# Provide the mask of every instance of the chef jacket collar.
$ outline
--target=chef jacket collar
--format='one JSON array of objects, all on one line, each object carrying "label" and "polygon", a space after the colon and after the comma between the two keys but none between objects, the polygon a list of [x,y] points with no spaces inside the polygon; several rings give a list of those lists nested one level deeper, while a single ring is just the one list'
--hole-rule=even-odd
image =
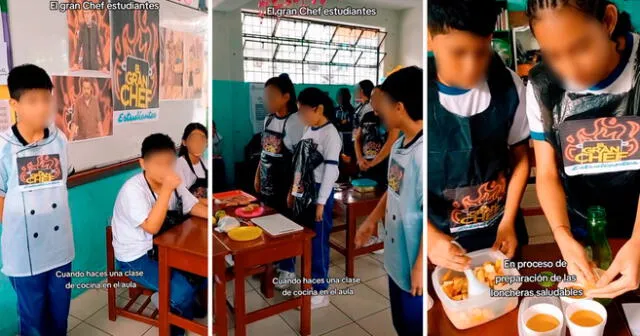
[{"label": "chef jacket collar", "polygon": [[[23,146],[28,146],[29,144],[20,133],[17,127],[17,124],[14,124],[11,128],[12,131],[14,135]],[[50,133],[49,128],[45,128],[44,131],[44,135],[43,140],[48,138]]]}]

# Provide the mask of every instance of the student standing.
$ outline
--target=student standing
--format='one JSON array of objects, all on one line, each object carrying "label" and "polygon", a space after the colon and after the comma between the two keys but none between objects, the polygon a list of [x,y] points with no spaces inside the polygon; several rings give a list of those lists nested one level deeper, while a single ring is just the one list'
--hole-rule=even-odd
[{"label": "student standing", "polygon": [[353,120],[355,112],[355,108],[351,105],[351,95],[348,88],[344,88],[339,89],[336,97],[336,101],[338,105],[336,108],[336,116],[339,132],[352,132],[353,128]]},{"label": "student standing", "polygon": [[180,178],[191,193],[203,203],[206,204],[208,196],[207,190],[208,186],[208,170],[203,161],[202,158],[207,146],[207,130],[205,126],[199,123],[190,123],[185,128],[182,138],[182,142],[178,154],[179,157],[176,164],[176,170]]},{"label": "student standing", "polygon": [[484,0],[463,0],[459,1],[433,0],[428,5],[428,45],[434,56],[429,59],[428,84],[428,229],[428,256],[430,261],[437,265],[460,271],[468,267],[469,260],[455,242],[468,251],[491,247],[498,249],[510,258],[515,255],[517,247],[528,243],[528,235],[519,207],[529,174],[528,152],[529,132],[526,113],[524,85],[518,76],[505,65],[491,47],[491,38],[496,22],[496,2]]},{"label": "student standing", "polygon": [[[154,236],[184,221],[187,215],[207,218],[208,208],[199,202],[187,189],[178,175],[174,172],[176,159],[175,144],[168,135],[155,133],[145,138],[142,144],[140,164],[143,171],[127,180],[118,193],[115,203],[112,220],[114,254],[120,270],[124,272],[128,271],[141,275],[129,276],[132,280],[154,291],[158,291],[159,273],[156,251],[152,248]],[[171,308],[185,318],[189,319],[193,318],[196,293],[201,284],[194,283],[184,273],[173,271],[170,280],[170,296]],[[172,327],[172,335],[183,335],[185,331]],[[157,307],[157,294],[153,294],[153,300]]]},{"label": "student standing", "polygon": [[287,74],[281,74],[280,76],[269,79],[265,84],[265,103],[269,114],[265,121],[262,136],[262,150],[258,167],[255,177],[254,186],[264,203],[282,213],[288,213],[286,204],[288,189],[291,184],[292,172],[291,166],[292,154],[295,146],[301,138],[303,133],[303,126],[297,113],[296,96],[294,86]]},{"label": "student standing", "polygon": [[403,134],[393,145],[389,161],[388,188],[376,207],[359,228],[356,237],[356,246],[363,246],[372,235],[379,221],[384,217],[386,230],[385,239],[384,265],[389,277],[389,293],[394,327],[399,335],[422,335],[423,291],[423,221],[423,152],[423,71],[416,67],[408,67],[391,74],[380,87],[378,111],[385,124],[390,128],[399,129]]},{"label": "student standing", "polygon": [[11,108],[16,111],[18,122],[9,129],[0,134],[0,206],[2,226],[2,272],[8,277],[17,296],[21,335],[28,336],[50,335],[57,336],[66,335],[70,300],[70,277],[60,275],[71,271],[71,263],[74,258],[74,247],[66,180],[72,170],[68,155],[68,145],[64,134],[54,126],[48,126],[51,119],[51,93],[53,86],[49,76],[44,70],[34,65],[27,64],[12,68],[8,78]]},{"label": "student standing", "polygon": [[629,239],[619,251],[609,268],[596,284],[599,288],[588,293],[596,297],[614,297],[638,287],[640,262],[638,251],[640,247],[640,167],[637,163],[638,130],[640,126],[640,63],[639,36],[634,34],[629,15],[619,11],[612,2],[603,0],[597,1],[560,0],[552,2],[529,0],[528,7],[531,27],[544,55],[544,62],[531,70],[527,109],[537,162],[536,184],[540,202],[564,258],[568,262],[567,270],[582,281],[595,282],[592,267],[583,247],[578,241],[586,235],[588,208],[592,206],[605,207],[607,218],[607,236]]},{"label": "student standing", "polygon": [[[318,293],[311,298],[311,305],[312,309],[329,306],[329,298],[327,294],[322,292],[328,290],[329,251],[329,238],[333,224],[333,214],[334,194],[333,187],[339,175],[338,162],[342,146],[342,140],[334,124],[335,120],[335,111],[331,99],[323,92],[316,88],[307,88],[301,92],[298,98],[301,119],[306,126],[305,131],[294,159],[294,165],[299,166],[297,160],[301,160],[303,155],[318,155],[321,159],[315,168],[306,166],[300,171],[296,171],[296,175],[313,174],[313,179],[315,183],[313,190],[305,189],[301,182],[300,178],[295,178],[288,199],[289,204],[304,198],[304,192],[312,195],[313,201],[301,214],[298,218],[303,225],[313,229],[315,234],[312,240],[312,278],[316,280],[312,287]],[[293,259],[290,264],[287,271],[293,272]]]}]

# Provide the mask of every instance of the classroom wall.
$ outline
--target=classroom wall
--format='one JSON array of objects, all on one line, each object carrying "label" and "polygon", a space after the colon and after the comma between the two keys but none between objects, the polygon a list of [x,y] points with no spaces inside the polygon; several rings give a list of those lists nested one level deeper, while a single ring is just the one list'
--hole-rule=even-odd
[{"label": "classroom wall", "polygon": [[[214,80],[225,80],[240,81],[244,80],[243,67],[241,9],[227,12],[213,11],[213,39],[212,75]],[[378,9],[378,15],[367,17],[349,17],[345,16],[326,18],[321,18],[331,21],[382,28],[388,32],[384,47],[387,54],[384,63],[384,69],[383,74],[402,64],[400,45],[401,36],[400,29],[401,11],[384,9]],[[362,5],[351,4],[340,0],[327,0],[325,6],[336,7],[362,7]],[[257,1],[248,4],[242,8],[257,10]],[[413,28],[419,31],[422,25],[421,20],[419,25]]]},{"label": "classroom wall", "polygon": [[[75,248],[75,258],[73,265],[73,271],[106,271],[106,246],[105,229],[112,214],[115,199],[120,188],[125,181],[140,170],[137,169],[69,189],[69,200],[71,211]],[[0,273],[0,325],[0,335],[16,335],[18,331],[18,320],[16,308],[16,298],[15,293],[7,277]],[[83,279],[75,278],[73,284],[92,282],[100,282],[104,278],[87,278]],[[85,291],[73,289],[72,295],[75,297]]]},{"label": "classroom wall", "polygon": [[403,10],[400,15],[400,31],[399,64],[403,66],[417,65],[422,67],[424,60],[424,44],[426,44],[426,37],[424,37],[422,28],[423,24],[423,10],[421,6],[420,8]]}]

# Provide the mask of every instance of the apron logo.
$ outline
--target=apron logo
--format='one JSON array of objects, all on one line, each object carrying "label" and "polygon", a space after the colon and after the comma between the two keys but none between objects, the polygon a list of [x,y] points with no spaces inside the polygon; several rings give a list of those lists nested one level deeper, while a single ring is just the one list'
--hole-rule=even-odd
[{"label": "apron logo", "polygon": [[450,219],[452,223],[450,229],[452,233],[487,227],[491,225],[496,218],[503,212],[507,186],[506,178],[502,175],[497,180],[486,182],[478,186],[474,186],[455,189],[445,191],[446,196],[453,200],[452,204],[453,208],[450,215]]},{"label": "apron logo", "polygon": [[375,158],[380,151],[381,150],[381,146],[380,144],[376,142],[371,141],[366,143],[363,149],[363,153],[365,157],[370,158]]},{"label": "apron logo", "polygon": [[565,172],[570,176],[612,172],[640,169],[640,155],[639,151],[640,145],[640,124],[635,117],[622,117],[618,118],[601,118],[593,120],[583,120],[567,121],[561,126],[560,135],[563,148],[563,155]]},{"label": "apron logo", "polygon": [[31,190],[50,186],[53,184],[60,184],[62,180],[62,172],[59,154],[52,154],[50,155],[44,155],[24,157],[17,157],[17,165],[19,172],[19,187]]},{"label": "apron logo", "polygon": [[262,143],[263,151],[270,154],[280,154],[281,144],[282,143],[281,139],[273,135],[265,135]]},{"label": "apron logo", "polygon": [[389,170],[388,175],[388,187],[394,192],[399,195],[402,189],[403,182],[404,176],[404,168],[396,160],[392,160]]}]

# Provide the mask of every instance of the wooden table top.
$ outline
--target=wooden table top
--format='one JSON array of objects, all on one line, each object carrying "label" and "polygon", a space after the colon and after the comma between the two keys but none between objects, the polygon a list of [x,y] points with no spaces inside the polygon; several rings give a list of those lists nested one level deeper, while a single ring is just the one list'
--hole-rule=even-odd
[{"label": "wooden table top", "polygon": [[[490,322],[465,330],[459,330],[455,328],[446,315],[438,298],[430,285],[429,292],[434,301],[434,305],[428,312],[428,335],[435,335],[451,336],[462,335],[518,335],[517,321],[518,317],[518,308]],[[634,302],[640,302],[640,297],[633,293],[627,293],[607,305],[608,318],[604,333],[608,336],[631,336],[622,308],[621,303]],[[558,246],[554,243],[549,244],[527,245],[522,248],[522,260],[528,260],[555,261],[562,258]],[[565,268],[552,268],[548,269],[536,268],[534,269],[521,269],[520,274],[525,275],[533,275],[545,271],[550,271],[557,274],[567,273]],[[611,239],[610,244],[614,255],[626,241],[619,239]],[[543,289],[539,285],[532,283],[523,283],[520,289]],[[430,267],[428,274],[430,281],[433,268]]]},{"label": "wooden table top", "polygon": [[[287,234],[277,237],[273,237],[265,232],[258,238],[254,240],[242,242],[230,239],[227,234],[217,232],[213,229],[214,249],[217,247],[226,249],[227,253],[234,254],[256,249],[267,248],[272,245],[285,240],[296,239],[303,239],[310,236],[311,237],[316,234],[310,228],[304,228],[304,230],[295,233]],[[217,205],[214,205],[214,211],[223,210],[230,216],[235,216],[234,214],[236,207],[230,207],[222,208]],[[277,212],[270,207],[264,206],[266,211],[260,216],[265,216],[274,214]],[[251,220],[245,220],[244,223],[247,223]]]},{"label": "wooden table top", "polygon": [[167,247],[185,252],[190,253],[206,258],[208,257],[208,224],[206,219],[195,217],[191,217],[183,223],[172,228],[154,239],[154,244]]},{"label": "wooden table top", "polygon": [[346,204],[350,204],[366,202],[378,202],[383,195],[385,190],[376,189],[374,192],[362,193],[356,191],[352,188],[348,188],[338,192],[335,192],[334,196],[334,200]]}]

